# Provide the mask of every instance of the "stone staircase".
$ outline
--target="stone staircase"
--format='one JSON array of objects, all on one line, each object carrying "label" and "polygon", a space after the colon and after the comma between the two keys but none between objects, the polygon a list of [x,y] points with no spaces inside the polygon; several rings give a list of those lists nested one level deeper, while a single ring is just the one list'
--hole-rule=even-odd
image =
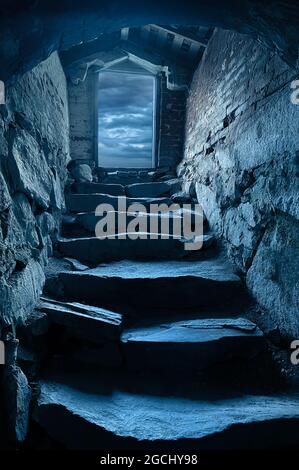
[{"label": "stone staircase", "polygon": [[[100,240],[93,235],[98,218],[93,214],[98,203],[109,203],[117,216],[119,195],[128,204],[170,203],[184,200],[175,180],[122,185],[118,183],[76,183],[67,198],[68,214],[65,219],[55,258],[49,264],[45,292],[30,328],[39,339],[39,348],[46,341],[47,346],[39,394],[32,418],[56,442],[68,448],[95,449],[187,450],[270,447],[298,442],[299,409],[297,392],[283,392],[280,388],[280,377],[263,333],[247,316],[250,300],[241,280],[217,249],[213,234],[209,233],[205,217],[202,249],[195,253],[184,249],[185,240],[163,237],[158,230],[156,239],[145,238],[133,240],[120,238]],[[183,208],[175,213],[159,215],[171,219],[182,218]],[[147,221],[151,215],[144,214]]]}]

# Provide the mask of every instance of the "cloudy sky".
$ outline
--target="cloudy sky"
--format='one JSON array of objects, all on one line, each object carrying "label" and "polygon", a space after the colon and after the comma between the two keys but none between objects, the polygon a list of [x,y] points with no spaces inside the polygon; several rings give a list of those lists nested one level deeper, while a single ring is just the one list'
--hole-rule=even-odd
[{"label": "cloudy sky", "polygon": [[99,134],[99,158],[100,166],[113,167],[151,167],[152,149],[153,101],[153,78],[149,76],[110,72],[104,72],[99,75]]}]

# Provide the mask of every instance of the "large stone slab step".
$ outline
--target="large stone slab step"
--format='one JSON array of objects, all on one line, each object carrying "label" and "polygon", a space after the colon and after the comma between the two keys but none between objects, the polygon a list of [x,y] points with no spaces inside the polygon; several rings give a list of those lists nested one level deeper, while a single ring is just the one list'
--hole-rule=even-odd
[{"label": "large stone slab step", "polygon": [[66,327],[73,336],[96,342],[100,342],[104,340],[119,340],[121,332],[123,319],[121,314],[109,311],[104,309],[75,302],[61,302],[48,297],[42,296],[37,308],[40,311],[46,313],[52,322]]},{"label": "large stone slab step", "polygon": [[137,183],[126,186],[125,190],[128,197],[152,197],[157,198],[155,197],[169,196],[181,190],[181,185],[179,180],[171,180],[169,181],[161,182],[141,183]]},{"label": "large stone slab step", "polygon": [[136,260],[170,259],[175,260],[190,257],[200,257],[202,252],[213,244],[215,240],[213,236],[208,234],[201,237],[196,237],[196,243],[198,243],[198,249],[190,250],[192,241],[184,240],[171,235],[169,238],[164,238],[159,234],[142,233],[140,238],[132,239],[135,233],[126,233],[124,234],[118,234],[117,238],[106,238],[102,240],[95,237],[75,238],[60,240],[57,244],[58,251],[65,257],[70,257],[84,262],[95,263],[127,259]]},{"label": "large stone slab step", "polygon": [[263,449],[286,445],[294,445],[299,443],[299,394],[295,391],[289,394],[253,395],[248,394],[227,396],[223,389],[219,388],[217,395],[212,389],[206,397],[183,397],[151,392],[151,390],[136,393],[132,389],[130,377],[110,383],[102,374],[97,377],[85,374],[64,374],[47,377],[39,384],[41,392],[33,416],[35,421],[46,430],[49,435],[69,449],[138,449],[143,451],[166,450],[193,450],[197,452],[206,449],[215,450],[226,449]]},{"label": "large stone slab step", "polygon": [[180,374],[193,373],[213,365],[223,363],[233,358],[253,358],[266,348],[266,343],[262,332],[251,321],[241,318],[212,319],[196,319],[162,324],[145,327],[132,328],[124,331],[121,338],[123,351],[127,367],[132,370],[148,370],[159,371],[165,374],[170,373]]},{"label": "large stone slab step", "polygon": [[72,186],[72,190],[78,194],[97,194],[97,193],[110,195],[115,196],[125,196],[125,187],[120,184],[111,184],[87,182],[83,183],[76,183]]},{"label": "large stone slab step", "polygon": [[[206,218],[203,212],[196,213],[193,209],[181,209],[175,212],[169,212],[154,214],[150,213],[124,212],[112,211],[104,215],[105,218],[115,221],[115,228],[118,233],[120,222],[125,216],[126,224],[130,223],[138,217],[141,225],[146,227],[145,231],[149,232],[151,226],[156,226],[159,233],[173,233],[177,227],[182,228],[183,220],[190,220],[192,228],[196,221],[196,225],[201,224],[206,225]],[[75,223],[87,231],[94,234],[95,232],[96,224],[101,220],[102,216],[97,216],[92,212],[87,213],[80,213],[73,216],[73,223]]]},{"label": "large stone slab step", "polygon": [[116,170],[108,169],[99,169],[99,176],[101,183],[113,183],[125,185],[133,184],[138,182],[139,183],[150,182],[154,181],[155,177],[159,176],[155,170],[151,169],[145,169],[135,168],[130,170],[126,169],[120,169]]},{"label": "large stone slab step", "polygon": [[115,169],[99,168],[98,173],[99,181],[102,183],[114,183],[121,184],[125,186],[132,184],[139,183],[155,182],[160,181],[177,179],[176,171],[169,167],[162,167],[154,169],[152,168],[144,169],[146,168],[119,169]]},{"label": "large stone slab step", "polygon": [[169,206],[173,203],[170,198],[130,198],[119,196],[112,196],[105,194],[77,194],[68,193],[66,196],[66,206],[70,212],[95,212],[96,208],[101,204],[108,204],[111,206],[111,210],[117,210],[122,211],[127,209],[130,205],[135,204],[142,204],[145,208],[146,211],[148,211],[151,204],[165,204]]},{"label": "large stone slab step", "polygon": [[59,272],[58,277],[58,282],[63,288],[65,296],[71,299],[81,300],[110,309],[123,312],[130,310],[137,316],[141,317],[148,312],[152,313],[157,309],[171,311],[186,311],[191,308],[223,306],[228,303],[239,300],[244,294],[240,279],[228,265],[214,259],[206,261],[170,261],[158,262],[124,261],[114,262],[81,272]]}]

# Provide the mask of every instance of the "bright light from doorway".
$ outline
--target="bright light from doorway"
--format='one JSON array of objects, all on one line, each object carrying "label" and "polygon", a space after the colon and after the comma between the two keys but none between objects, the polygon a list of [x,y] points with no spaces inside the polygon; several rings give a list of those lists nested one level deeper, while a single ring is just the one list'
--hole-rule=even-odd
[{"label": "bright light from doorway", "polygon": [[153,166],[153,123],[155,82],[152,76],[139,74],[114,72],[101,72],[99,76],[98,103],[98,156],[99,166],[113,168],[149,168]]}]

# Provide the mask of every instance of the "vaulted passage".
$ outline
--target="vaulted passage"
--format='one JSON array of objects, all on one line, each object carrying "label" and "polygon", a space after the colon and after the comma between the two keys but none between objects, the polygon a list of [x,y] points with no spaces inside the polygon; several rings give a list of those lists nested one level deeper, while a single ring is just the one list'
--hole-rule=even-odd
[{"label": "vaulted passage", "polygon": [[176,6],[162,1],[158,10],[145,2],[142,10],[132,2],[111,2],[105,11],[89,0],[82,6],[62,0],[59,9],[48,2],[27,2],[14,12],[6,1],[0,8],[4,34],[0,43],[1,82],[0,93],[0,356],[1,367],[0,448],[16,450],[97,450],[100,455],[115,451],[195,454],[209,450],[298,449],[299,403],[299,302],[298,289],[299,245],[298,199],[299,111],[297,5],[290,2],[253,2],[240,8],[233,2],[201,2],[200,7],[185,2]]}]

